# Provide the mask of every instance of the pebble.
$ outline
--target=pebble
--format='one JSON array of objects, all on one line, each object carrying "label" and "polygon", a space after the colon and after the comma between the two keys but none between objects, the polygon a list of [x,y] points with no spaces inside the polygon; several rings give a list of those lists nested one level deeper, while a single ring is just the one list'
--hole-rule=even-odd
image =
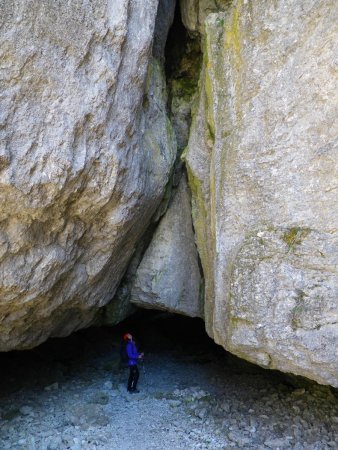
[{"label": "pebble", "polygon": [[58,450],[62,445],[62,441],[61,437],[57,436],[48,444],[48,450]]},{"label": "pebble", "polygon": [[235,442],[241,446],[245,446],[251,443],[251,439],[248,438],[236,433],[232,432],[228,433],[228,436],[231,441]]},{"label": "pebble", "polygon": [[181,401],[177,400],[169,400],[169,405],[172,407],[177,407],[181,405],[182,403]]},{"label": "pebble", "polygon": [[206,417],[207,411],[204,407],[203,409],[196,411],[196,416],[200,418],[200,419],[204,419]]},{"label": "pebble", "polygon": [[45,387],[44,390],[47,391],[55,391],[59,389],[59,383],[57,382],[54,383]]},{"label": "pebble", "polygon": [[33,412],[33,408],[29,406],[22,406],[19,411],[20,411],[21,414],[25,415],[29,415]]},{"label": "pebble", "polygon": [[221,408],[225,413],[229,413],[231,409],[231,406],[229,404],[225,403],[221,406]]},{"label": "pebble", "polygon": [[301,396],[305,394],[306,390],[304,388],[301,388],[294,390],[293,393],[294,396]]},{"label": "pebble", "polygon": [[265,445],[270,448],[275,449],[283,448],[284,447],[289,445],[289,441],[288,440],[275,438],[276,439],[270,439],[265,441],[264,444]]}]

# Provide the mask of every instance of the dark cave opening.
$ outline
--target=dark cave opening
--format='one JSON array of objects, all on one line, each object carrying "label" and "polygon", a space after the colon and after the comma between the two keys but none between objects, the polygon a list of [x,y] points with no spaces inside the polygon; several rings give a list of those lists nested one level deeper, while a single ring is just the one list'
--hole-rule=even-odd
[{"label": "dark cave opening", "polygon": [[[220,448],[232,441],[234,427],[239,427],[241,442],[251,442],[252,446],[239,448],[262,448],[269,435],[281,439],[287,435],[290,443],[304,442],[304,447],[290,446],[286,448],[330,448],[326,447],[306,447],[308,441],[334,442],[334,420],[338,397],[334,389],[301,378],[263,369],[233,356],[217,345],[205,334],[203,320],[148,310],[138,312],[117,326],[81,330],[65,338],[54,338],[29,351],[16,351],[0,354],[1,373],[0,378],[0,447],[33,450],[84,449],[91,450],[195,448],[211,449]],[[140,350],[145,352],[144,362],[139,364],[140,378],[136,397],[127,392],[128,369],[119,365],[119,353],[121,338],[126,331],[134,334]],[[195,429],[202,433],[190,438],[186,448],[180,436],[189,436]],[[190,442],[200,439],[204,442],[207,436],[207,443],[201,447]],[[214,446],[215,435],[223,446]],[[130,432],[130,421],[137,424]],[[138,446],[141,439],[144,445]],[[298,426],[292,429],[294,422]]]},{"label": "dark cave opening", "polygon": [[57,338],[50,338],[44,343],[30,350],[13,351],[0,353],[0,364],[3,369],[0,375],[0,396],[17,391],[27,386],[44,387],[54,383],[60,383],[66,378],[76,376],[76,372],[82,370],[86,365],[95,366],[95,361],[103,360],[113,365],[107,369],[119,364],[119,350],[123,335],[127,332],[131,333],[134,337],[140,350],[147,354],[168,352],[178,354],[182,352],[193,356],[198,359],[201,354],[205,355],[209,353],[211,358],[222,358],[226,352],[209,338],[204,329],[204,324],[203,320],[152,310],[140,310],[119,324],[113,327],[108,326],[103,327],[83,329],[73,333],[69,337]]},{"label": "dark cave opening", "polygon": [[63,338],[52,338],[35,348],[29,350],[0,353],[0,362],[2,369],[0,376],[0,398],[14,392],[27,387],[39,389],[43,389],[55,383],[62,383],[65,379],[74,378],[87,367],[94,368],[103,364],[114,378],[114,371],[119,364],[119,350],[123,334],[129,332],[134,336],[140,351],[144,352],[147,359],[155,354],[168,354],[180,360],[194,362],[198,365],[216,364],[222,367],[225,373],[251,374],[253,376],[261,376],[273,384],[283,383],[291,388],[314,383],[301,377],[293,376],[276,371],[264,369],[243,360],[227,352],[206,334],[203,320],[151,310],[140,310],[115,327],[106,327],[83,329]]},{"label": "dark cave opening", "polygon": [[200,37],[197,33],[191,34],[185,27],[182,21],[180,6],[179,1],[176,4],[173,22],[169,30],[165,47],[165,71],[168,79],[186,78],[187,77],[195,81],[198,78],[201,67],[202,60]]}]

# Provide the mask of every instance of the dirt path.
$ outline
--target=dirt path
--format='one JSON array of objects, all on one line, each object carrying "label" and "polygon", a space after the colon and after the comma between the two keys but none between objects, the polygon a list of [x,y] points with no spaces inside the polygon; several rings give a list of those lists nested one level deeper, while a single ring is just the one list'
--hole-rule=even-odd
[{"label": "dirt path", "polygon": [[336,391],[300,380],[292,380],[274,372],[268,372],[242,362],[228,355],[197,333],[165,333],[175,324],[166,322],[151,324],[142,333],[143,348],[146,352],[145,368],[140,367],[140,393],[132,395],[126,392],[127,370],[118,371],[118,335],[108,330],[87,331],[60,343],[49,344],[30,353],[0,355],[2,371],[0,408],[1,417],[0,449],[59,450],[69,449],[76,450],[135,450],[224,449],[233,448],[256,449],[327,449],[338,448],[338,404]]}]

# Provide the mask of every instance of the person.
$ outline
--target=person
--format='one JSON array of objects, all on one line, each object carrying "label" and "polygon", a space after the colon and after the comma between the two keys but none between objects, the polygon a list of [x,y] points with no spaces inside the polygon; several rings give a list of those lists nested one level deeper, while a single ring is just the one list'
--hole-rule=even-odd
[{"label": "person", "polygon": [[138,352],[135,342],[132,335],[130,333],[126,333],[123,340],[127,342],[126,347],[126,352],[128,357],[129,375],[127,389],[129,393],[138,393],[137,385],[139,377],[138,360],[143,358],[144,354]]}]

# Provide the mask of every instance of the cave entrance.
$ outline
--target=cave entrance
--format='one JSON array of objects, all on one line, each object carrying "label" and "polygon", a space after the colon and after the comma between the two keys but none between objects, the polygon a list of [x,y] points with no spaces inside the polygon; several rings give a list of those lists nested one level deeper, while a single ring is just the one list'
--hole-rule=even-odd
[{"label": "cave entrance", "polygon": [[118,325],[104,327],[83,329],[63,338],[52,338],[39,346],[30,350],[5,352],[0,353],[0,364],[3,369],[0,374],[0,397],[29,386],[43,388],[52,383],[59,383],[68,378],[74,377],[87,367],[104,367],[106,371],[114,373],[120,359],[119,352],[122,336],[129,331],[135,338],[139,350],[146,354],[145,360],[149,362],[153,356],[168,355],[181,361],[192,362],[202,366],[210,365],[219,368],[225,377],[223,381],[226,382],[226,377],[243,374],[244,376],[261,377],[272,382],[294,385],[307,383],[316,384],[301,377],[285,374],[278,371],[264,369],[243,360],[227,352],[210,338],[205,331],[204,320],[155,310],[140,309]]},{"label": "cave entrance", "polygon": [[[203,321],[154,311],[140,311],[115,327],[82,330],[66,338],[52,339],[30,351],[0,354],[1,371],[0,396],[0,449],[55,450],[127,450],[138,449],[157,450],[247,448],[279,448],[312,449],[337,448],[338,398],[335,390],[251,365],[227,353],[205,334]],[[129,395],[126,390],[128,370],[119,367],[119,345],[121,337],[126,331],[133,333],[145,355],[145,363],[140,368],[139,395]]]},{"label": "cave entrance", "polygon": [[52,338],[39,346],[30,350],[0,353],[0,364],[5,370],[1,371],[0,395],[3,396],[27,387],[44,388],[55,383],[61,384],[64,380],[74,377],[87,367],[104,367],[114,375],[120,359],[119,350],[123,334],[129,332],[135,337],[138,348],[146,354],[145,362],[149,361],[154,355],[169,355],[182,361],[193,361],[202,365],[211,363],[223,365],[230,359],[237,359],[226,352],[209,338],[205,331],[205,326],[203,320],[198,318],[192,318],[160,311],[140,309],[134,314],[119,324],[113,327],[106,327],[83,329],[63,338]]}]

